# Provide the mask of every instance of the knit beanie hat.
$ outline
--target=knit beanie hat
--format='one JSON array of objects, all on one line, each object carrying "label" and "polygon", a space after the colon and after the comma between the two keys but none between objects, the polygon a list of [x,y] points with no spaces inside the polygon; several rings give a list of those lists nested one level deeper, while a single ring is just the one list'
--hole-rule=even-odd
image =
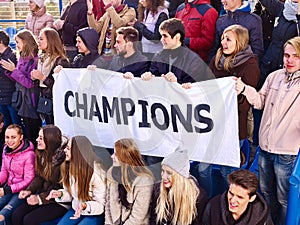
[{"label": "knit beanie hat", "polygon": [[45,0],[33,0],[36,5],[40,8],[42,8],[44,5]]},{"label": "knit beanie hat", "polygon": [[99,35],[97,31],[94,28],[88,27],[84,28],[83,28],[77,31],[77,35],[81,38],[84,43],[89,51],[93,54],[97,53],[98,51],[99,39]]},{"label": "knit beanie hat", "polygon": [[187,150],[185,150],[177,148],[174,152],[164,158],[161,164],[169,167],[181,175],[187,178],[189,178],[189,174],[190,166],[189,158]]}]

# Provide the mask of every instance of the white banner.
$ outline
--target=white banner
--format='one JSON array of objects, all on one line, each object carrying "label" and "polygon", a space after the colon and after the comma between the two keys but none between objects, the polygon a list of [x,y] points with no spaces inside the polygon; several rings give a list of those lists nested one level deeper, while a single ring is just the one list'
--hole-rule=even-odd
[{"label": "white banner", "polygon": [[95,146],[113,148],[116,140],[127,137],[134,138],[143,154],[163,157],[175,150],[178,146],[182,145],[188,150],[191,160],[239,167],[240,161],[240,155],[238,138],[237,99],[234,83],[231,77],[212,80],[192,84],[192,88],[188,90],[184,89],[177,83],[171,83],[162,78],[156,77],[149,81],[144,81],[139,78],[133,78],[132,80],[124,79],[120,73],[99,69],[94,70],[78,69],[63,69],[56,78],[53,93],[55,124],[60,127],[63,133],[70,136],[79,135],[86,135]]}]

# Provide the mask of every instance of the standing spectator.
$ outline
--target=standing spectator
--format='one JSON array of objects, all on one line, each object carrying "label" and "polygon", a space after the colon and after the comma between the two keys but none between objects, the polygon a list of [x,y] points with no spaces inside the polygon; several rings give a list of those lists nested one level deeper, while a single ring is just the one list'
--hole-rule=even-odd
[{"label": "standing spectator", "polygon": [[18,32],[15,37],[17,50],[19,51],[20,57],[16,67],[13,62],[4,60],[1,61],[3,68],[12,72],[10,75],[11,78],[16,81],[16,88],[19,93],[20,91],[21,99],[21,104],[18,110],[18,114],[23,120],[25,126],[26,132],[26,136],[32,143],[36,144],[35,140],[38,135],[39,129],[41,125],[41,121],[38,114],[36,110],[39,94],[39,87],[32,80],[30,74],[32,70],[37,68],[37,64],[38,58],[37,54],[38,52],[38,46],[34,36],[29,30],[25,29]]},{"label": "standing spectator", "polygon": [[179,6],[175,15],[175,18],[181,19],[184,25],[185,29],[185,35],[184,44],[189,48],[196,53],[207,63],[209,55],[214,42],[215,33],[216,21],[218,17],[218,13],[210,4],[210,0],[189,0],[186,2]]},{"label": "standing spectator", "polygon": [[34,147],[32,143],[27,140],[23,138],[22,128],[19,125],[13,124],[8,126],[5,132],[5,145],[3,150],[1,171],[0,174],[0,224],[3,225],[7,224],[10,219],[13,212],[24,200],[18,199],[18,195],[20,191],[28,187],[34,177],[35,171],[35,162]]},{"label": "standing spectator", "polygon": [[245,95],[249,103],[254,105],[254,108],[260,109],[264,108],[259,133],[259,144],[262,150],[259,155],[259,172],[260,188],[271,210],[272,219],[275,224],[285,224],[289,187],[289,178],[293,168],[299,150],[300,142],[299,138],[300,134],[300,129],[297,122],[300,118],[298,111],[300,106],[300,98],[299,94],[300,84],[300,37],[296,37],[287,41],[284,45],[284,68],[271,73],[267,78],[262,88],[258,92],[252,87],[243,83],[240,78],[236,79],[236,85],[237,93]]},{"label": "standing spectator", "polygon": [[93,151],[93,147],[89,139],[84,136],[76,136],[70,139],[65,149],[66,159],[61,168],[62,181],[64,188],[57,190],[52,190],[46,199],[49,200],[55,198],[56,202],[61,203],[72,202],[72,207],[63,217],[59,222],[58,225],[69,225],[83,224],[96,225],[104,225],[104,209],[106,193],[106,183],[105,172],[102,168],[102,165],[98,162],[97,157]]},{"label": "standing spectator", "polygon": [[147,57],[142,54],[138,49],[137,45],[139,37],[138,36],[138,32],[135,28],[131,27],[122,27],[117,30],[117,34],[115,46],[118,55],[114,55],[111,63],[108,69],[119,72],[124,73],[124,77],[127,78],[139,77],[145,72],[149,70],[150,63],[147,58]]},{"label": "standing spectator", "polygon": [[113,55],[113,49],[115,42],[116,35],[116,31],[118,28],[126,26],[130,22],[132,22],[135,18],[136,14],[134,9],[129,7],[125,4],[122,4],[122,0],[104,0],[103,2],[105,6],[106,13],[99,19],[101,20],[96,20],[92,15],[92,4],[87,0],[88,6],[88,22],[89,26],[94,28],[98,33],[99,31],[100,35],[98,50],[98,53],[101,54],[104,59],[108,63],[104,67],[108,67]]},{"label": "standing spectator", "polygon": [[210,59],[215,55],[217,51],[220,46],[221,37],[225,28],[229,26],[234,24],[238,24],[243,26],[248,29],[249,35],[249,44],[254,54],[260,57],[262,54],[264,49],[263,46],[263,38],[262,23],[261,19],[258,15],[251,13],[251,10],[249,1],[235,0],[237,1],[227,0],[222,0],[222,3],[227,13],[221,16],[217,19],[216,26],[216,31],[214,44],[210,55]]},{"label": "standing spectator", "polygon": [[107,200],[105,211],[105,225],[111,225],[119,224],[128,225],[149,225],[149,208],[153,186],[153,178],[151,172],[146,167],[142,159],[141,155],[137,146],[133,139],[124,138],[117,141],[114,147],[115,152],[112,156],[113,161],[113,165],[109,170],[107,174],[108,183]]},{"label": "standing spectator", "polygon": [[188,48],[184,46],[185,30],[183,23],[178,18],[173,18],[165,21],[161,24],[159,30],[162,37],[161,41],[163,45],[163,50],[159,52],[153,57],[150,68],[150,72],[146,72],[141,76],[143,80],[148,80],[152,78],[152,76],[163,76],[167,80],[171,82],[177,82],[181,84],[190,82],[201,81],[213,78],[212,74],[206,71],[207,66],[201,59],[198,55]]},{"label": "standing spectator", "polygon": [[228,175],[229,189],[222,194],[215,197],[210,200],[207,205],[203,217],[203,225],[225,225],[229,224],[250,225],[273,225],[270,215],[268,206],[265,201],[258,192],[258,180],[256,175],[247,170],[239,170]]},{"label": "standing spectator", "polygon": [[185,150],[176,149],[175,152],[165,157],[162,162],[162,179],[160,183],[155,184],[150,209],[151,214],[150,219],[150,225],[176,224],[195,225],[201,224],[203,211],[207,202],[205,191],[201,188],[199,186],[195,178],[189,175],[190,164],[188,155]]},{"label": "standing spectator", "polygon": [[53,200],[46,200],[46,198],[52,189],[57,189],[61,188],[60,179],[61,178],[60,171],[60,165],[64,162],[65,156],[63,149],[61,148],[62,138],[61,132],[59,128],[53,125],[47,125],[40,129],[38,138],[37,138],[36,161],[36,174],[34,179],[26,189],[20,191],[19,195],[19,199],[26,199],[26,202],[21,205],[13,212],[12,221],[14,225],[38,225],[43,222],[58,218],[64,215],[67,210],[63,205],[58,204]]},{"label": "standing spectator", "polygon": [[91,65],[101,56],[98,54],[99,34],[93,28],[87,27],[88,28],[83,28],[77,31],[76,44],[76,46],[78,49],[79,54],[75,57],[71,65],[72,68],[85,68],[89,65]]},{"label": "standing spectator", "polygon": [[60,19],[54,21],[54,28],[59,32],[63,42],[64,48],[68,57],[70,62],[72,62],[74,58],[77,54],[76,41],[76,32],[80,29],[88,26],[86,13],[87,15],[87,7],[86,0],[69,0],[69,4],[68,5],[65,9]]},{"label": "standing spectator", "polygon": [[[52,101],[53,96],[52,89],[54,84],[53,71],[56,66],[61,65],[65,67],[69,67],[69,63],[62,44],[61,40],[57,31],[52,28],[45,28],[41,30],[38,40],[38,47],[41,52],[39,55],[38,65],[36,71],[35,69],[31,71],[31,76],[32,80],[39,80],[39,85],[41,92],[41,97],[49,99]],[[37,108],[42,118],[45,119],[46,124],[54,124],[53,110],[47,111]]]},{"label": "standing spectator", "polygon": [[161,37],[159,31],[159,27],[162,22],[168,19],[168,11],[164,4],[164,0],[141,0],[138,7],[138,21],[134,25],[135,28],[138,29],[141,40],[142,46],[142,50],[143,54],[147,56],[150,61],[154,54],[161,50],[162,46],[160,39]]},{"label": "standing spectator", "polygon": [[32,31],[36,38],[38,37],[42,28],[49,27],[53,27],[53,16],[46,11],[45,1],[43,0],[29,0],[28,7],[29,5],[30,12],[27,16],[25,22],[25,29]]},{"label": "standing spectator", "polygon": [[[4,117],[2,113],[0,111],[0,150],[1,156],[0,160],[1,158],[1,162],[2,164],[2,156],[3,148],[5,141],[5,136],[4,121]],[[1,168],[1,165],[0,166]]]},{"label": "standing spectator", "polygon": [[10,61],[15,65],[17,64],[17,60],[15,54],[9,46],[8,47],[10,40],[9,35],[4,31],[0,31],[0,59],[1,57],[0,64],[0,91],[1,89],[0,96],[0,112],[3,114],[4,118],[4,127],[6,127],[11,124],[21,124],[19,116],[17,114],[16,110],[12,107],[11,102],[12,104],[12,95],[15,90],[15,82],[14,80],[10,78],[11,71],[5,69],[1,64],[2,60],[9,61]]}]

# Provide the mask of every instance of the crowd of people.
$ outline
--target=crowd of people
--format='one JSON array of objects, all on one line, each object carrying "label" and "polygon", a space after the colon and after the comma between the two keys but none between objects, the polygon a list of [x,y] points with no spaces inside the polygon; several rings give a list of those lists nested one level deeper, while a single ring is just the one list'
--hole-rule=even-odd
[{"label": "crowd of people", "polygon": [[[63,10],[60,18],[56,20],[47,12],[44,0],[29,0],[30,14],[26,17],[25,27],[15,35],[17,53],[9,47],[10,39],[5,31],[0,31],[0,146],[3,151],[0,178],[0,224],[11,223],[15,225],[30,224],[120,224],[128,225],[189,224],[219,225],[226,224],[266,224],[285,225],[289,188],[289,180],[300,146],[300,133],[297,110],[300,103],[300,39],[299,34],[300,5],[297,0],[258,0],[253,13],[248,0],[188,0],[184,1],[144,0],[135,1],[123,0],[70,0]],[[191,83],[224,77],[233,77],[236,87],[238,107],[238,137],[241,148],[247,139],[255,146],[260,146],[259,161],[259,178],[247,170],[226,166],[220,166],[221,175],[226,182],[222,195],[212,196],[212,164],[197,162],[190,168],[188,152],[184,147],[169,146],[175,152],[163,158],[152,156],[142,156],[133,138],[116,140],[110,169],[100,160],[87,136],[75,136],[67,139],[55,125],[53,109],[53,96],[54,74],[67,67],[92,69],[99,68],[120,72],[126,80],[137,76],[146,81],[156,77],[162,77],[168,82],[176,82],[186,89],[196,88]],[[158,176],[151,166],[155,162],[159,162]],[[258,186],[262,194],[258,194]]]}]

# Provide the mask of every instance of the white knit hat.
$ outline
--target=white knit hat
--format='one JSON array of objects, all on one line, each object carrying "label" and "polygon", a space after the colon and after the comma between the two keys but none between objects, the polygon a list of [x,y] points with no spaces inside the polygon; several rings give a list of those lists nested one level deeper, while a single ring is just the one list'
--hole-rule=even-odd
[{"label": "white knit hat", "polygon": [[45,0],[33,0],[38,7],[41,8],[44,6]]},{"label": "white knit hat", "polygon": [[177,148],[174,152],[164,158],[161,164],[164,165],[168,166],[172,169],[177,172],[181,175],[187,178],[189,178],[189,174],[190,166],[189,158],[187,150]]}]

